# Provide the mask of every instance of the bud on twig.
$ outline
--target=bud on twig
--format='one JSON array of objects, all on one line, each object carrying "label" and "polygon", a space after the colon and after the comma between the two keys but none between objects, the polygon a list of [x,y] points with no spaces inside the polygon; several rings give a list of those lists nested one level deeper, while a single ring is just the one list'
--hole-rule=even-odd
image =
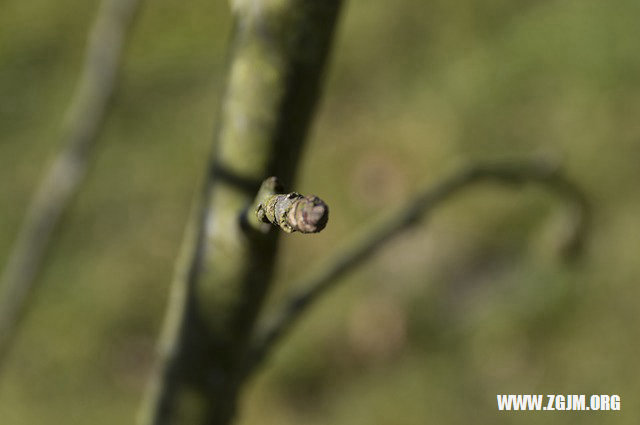
[{"label": "bud on twig", "polygon": [[263,196],[262,200],[258,204],[255,211],[257,217],[261,222],[274,224],[286,232],[291,233],[297,231],[304,233],[316,233],[324,229],[328,220],[328,206],[319,198],[315,196],[304,196],[298,193],[293,192],[286,194],[278,194],[274,191],[281,189],[276,177],[271,177],[264,181],[260,191]]}]

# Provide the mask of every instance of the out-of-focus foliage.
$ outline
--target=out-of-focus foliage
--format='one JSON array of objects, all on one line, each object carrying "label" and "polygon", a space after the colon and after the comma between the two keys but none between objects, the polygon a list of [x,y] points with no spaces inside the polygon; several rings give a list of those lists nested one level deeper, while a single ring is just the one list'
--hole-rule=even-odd
[{"label": "out-of-focus foliage", "polygon": [[[322,259],[357,226],[406,198],[423,183],[436,181],[459,162],[536,153],[563,157],[569,173],[587,190],[595,208],[594,230],[583,258],[572,267],[557,261],[555,248],[566,223],[553,198],[539,189],[507,190],[481,186],[455,199],[424,224],[398,238],[322,300],[249,387],[242,404],[239,424],[317,424],[532,423],[636,423],[640,413],[640,381],[634,369],[640,350],[638,335],[640,194],[638,190],[640,146],[640,3],[636,0],[492,1],[354,0],[346,4],[323,99],[295,190],[320,194],[332,208],[329,226],[317,236],[285,236],[271,308],[278,303],[303,266]],[[86,182],[57,235],[22,330],[0,380],[0,421],[3,425],[49,423],[82,424],[131,423],[147,376],[174,262],[192,198],[204,174],[222,87],[230,18],[225,2],[156,0],[146,2],[128,51],[123,78]],[[30,197],[49,159],[59,147],[59,127],[82,63],[86,34],[97,9],[97,0],[5,0],[0,13],[0,258],[4,262]],[[496,393],[621,394],[621,413],[497,413]]]}]

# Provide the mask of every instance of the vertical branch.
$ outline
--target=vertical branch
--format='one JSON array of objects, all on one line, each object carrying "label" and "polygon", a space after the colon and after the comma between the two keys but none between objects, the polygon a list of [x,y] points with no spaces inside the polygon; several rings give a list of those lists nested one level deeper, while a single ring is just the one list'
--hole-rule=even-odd
[{"label": "vertical branch", "polygon": [[63,147],[42,180],[29,208],[0,280],[0,364],[7,351],[33,286],[52,235],[59,223],[60,219],[82,182],[90,155],[104,121],[116,84],[124,47],[140,4],[140,0],[103,0],[96,21],[91,31],[83,70],[67,113],[63,133]]},{"label": "vertical branch", "polygon": [[235,20],[230,67],[214,153],[209,165],[209,172],[201,197],[196,204],[174,280],[160,344],[159,360],[141,410],[140,424],[227,424],[233,419],[236,401],[243,377],[240,368],[256,318],[269,286],[276,250],[276,232],[261,233],[246,222],[244,211],[250,206],[263,179],[270,175],[279,175],[287,185],[292,183],[296,166],[319,93],[322,75],[340,5],[340,0],[234,0],[232,4]]}]

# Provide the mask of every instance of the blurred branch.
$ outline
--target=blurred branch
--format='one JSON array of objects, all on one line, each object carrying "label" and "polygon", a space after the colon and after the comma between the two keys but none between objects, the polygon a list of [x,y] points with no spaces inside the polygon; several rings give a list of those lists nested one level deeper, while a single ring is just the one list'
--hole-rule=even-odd
[{"label": "blurred branch", "polygon": [[135,14],[139,8],[140,0],[103,0],[89,38],[83,70],[65,118],[62,137],[63,147],[44,176],[32,200],[0,281],[0,365],[10,345],[45,255],[53,233],[60,223],[60,219],[82,182],[90,155],[104,121],[116,83],[124,46],[132,28]]},{"label": "blurred branch", "polygon": [[269,354],[275,346],[300,319],[304,312],[338,281],[338,278],[358,266],[384,245],[388,240],[417,223],[419,219],[440,206],[452,196],[472,185],[485,182],[495,182],[503,184],[521,184],[530,182],[539,184],[561,196],[571,205],[573,214],[572,228],[563,244],[563,255],[567,258],[573,258],[579,251],[586,234],[589,218],[589,209],[587,199],[578,186],[564,176],[560,169],[553,163],[540,160],[526,160],[500,163],[488,163],[469,166],[455,173],[434,186],[426,188],[400,209],[376,222],[346,244],[319,267],[293,285],[294,288],[303,288],[289,298],[281,312],[257,337],[249,354],[245,372],[247,376],[251,375]]},{"label": "blurred branch", "polygon": [[215,151],[208,165],[208,175],[194,209],[174,278],[159,347],[159,357],[140,411],[139,423],[143,425],[176,424],[229,424],[233,419],[243,379],[240,370],[257,316],[270,286],[279,232],[263,232],[250,223],[246,211],[253,201],[265,176],[276,175],[292,185],[305,137],[320,93],[323,72],[340,6],[341,0],[233,0],[232,4],[235,20],[227,82],[216,138]]}]

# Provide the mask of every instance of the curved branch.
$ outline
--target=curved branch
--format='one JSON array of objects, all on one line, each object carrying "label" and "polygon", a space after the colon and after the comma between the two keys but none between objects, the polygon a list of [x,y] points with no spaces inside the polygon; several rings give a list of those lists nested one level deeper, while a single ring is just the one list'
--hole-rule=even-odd
[{"label": "curved branch", "polygon": [[88,42],[84,67],[66,116],[63,131],[63,147],[41,182],[33,198],[0,280],[0,364],[14,335],[53,233],[58,226],[60,219],[82,182],[90,154],[104,121],[116,84],[124,46],[132,28],[134,17],[139,8],[140,0],[103,0]]},{"label": "curved branch", "polygon": [[418,220],[440,206],[453,195],[474,184],[490,181],[506,184],[518,184],[533,182],[542,185],[567,200],[573,207],[573,228],[563,248],[566,257],[574,257],[581,247],[587,228],[589,216],[589,209],[586,197],[578,187],[564,176],[556,165],[545,161],[535,160],[514,161],[473,165],[462,169],[437,184],[422,191],[399,210],[368,227],[360,234],[314,271],[292,286],[303,289],[291,296],[280,313],[257,337],[249,354],[244,376],[250,376],[269,354],[275,346],[300,319],[303,314],[317,299],[338,282],[338,278],[362,263],[394,236],[418,222]]}]

